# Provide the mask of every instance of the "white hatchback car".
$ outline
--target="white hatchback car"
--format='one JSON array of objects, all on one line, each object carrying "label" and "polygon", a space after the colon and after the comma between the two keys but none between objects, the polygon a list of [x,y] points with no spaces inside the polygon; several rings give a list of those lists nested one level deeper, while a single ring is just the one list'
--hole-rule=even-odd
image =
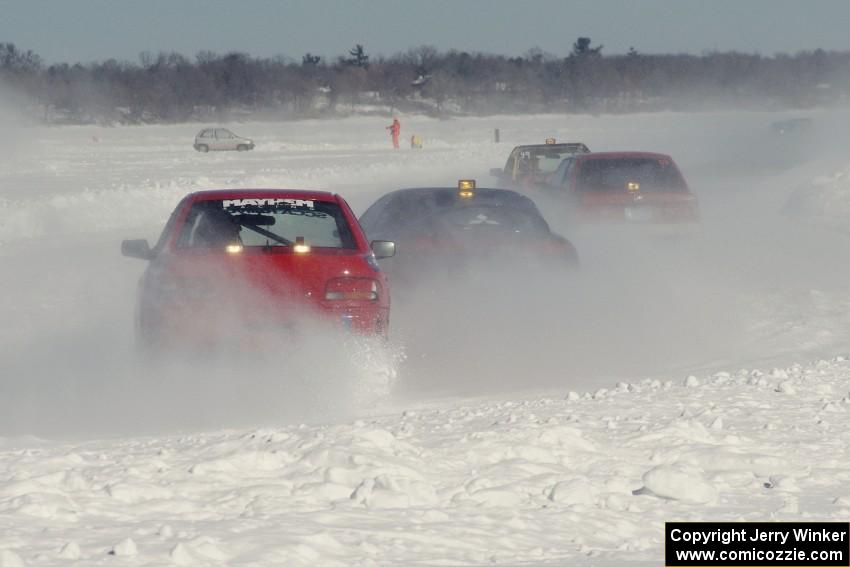
[{"label": "white hatchback car", "polygon": [[255,145],[252,140],[238,136],[229,130],[224,128],[208,128],[201,131],[196,135],[193,147],[199,152],[203,152],[223,150],[228,150],[245,151],[254,149]]}]

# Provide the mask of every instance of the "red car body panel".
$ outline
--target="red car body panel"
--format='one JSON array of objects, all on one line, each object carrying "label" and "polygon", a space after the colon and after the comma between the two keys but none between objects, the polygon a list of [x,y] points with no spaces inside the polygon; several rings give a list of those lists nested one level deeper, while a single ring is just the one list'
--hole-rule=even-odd
[{"label": "red car body panel", "polygon": [[[327,192],[284,190],[221,190],[194,193],[183,199],[167,224],[150,265],[140,281],[137,328],[143,337],[166,343],[173,341],[207,342],[219,338],[237,324],[237,335],[251,329],[286,329],[303,318],[317,317],[364,333],[382,335],[387,331],[390,303],[389,290],[385,276],[378,268],[367,240],[353,212],[342,198]],[[312,247],[308,253],[296,253],[291,246],[245,247],[240,253],[230,254],[223,249],[192,249],[178,246],[178,238],[193,205],[199,202],[230,199],[299,199],[337,204],[350,228],[355,248]],[[373,282],[378,297],[374,299],[326,299],[329,282],[344,277],[346,284],[361,279]]]},{"label": "red car body panel", "polygon": [[[649,152],[596,152],[576,156],[575,163],[570,172],[569,178],[570,196],[574,202],[576,215],[582,220],[603,221],[633,221],[663,223],[695,222],[699,218],[697,197],[689,190],[685,179],[673,160],[669,155]],[[648,191],[644,190],[598,191],[582,183],[582,168],[595,160],[640,159],[661,161],[673,169],[681,184],[677,189],[671,190],[655,189]]]}]

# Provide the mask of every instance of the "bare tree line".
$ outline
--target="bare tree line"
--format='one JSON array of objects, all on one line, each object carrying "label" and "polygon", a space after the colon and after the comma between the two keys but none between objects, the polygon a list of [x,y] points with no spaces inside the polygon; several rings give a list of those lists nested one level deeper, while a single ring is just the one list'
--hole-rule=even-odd
[{"label": "bare tree line", "polygon": [[25,94],[30,110],[49,122],[86,123],[135,123],[174,122],[273,115],[285,118],[336,116],[356,109],[384,113],[395,109],[439,115],[509,112],[623,112],[728,106],[781,108],[846,103],[850,94],[850,52],[802,51],[792,55],[765,56],[735,52],[713,52],[700,55],[672,54],[642,54],[633,49],[626,55],[606,55],[586,37],[578,38],[568,55],[560,56],[533,49],[519,57],[436,49],[426,45],[387,57],[371,57],[361,44],[331,62],[308,52],[298,60],[285,57],[260,58],[237,52],[222,55],[204,51],[191,59],[177,53],[141,53],[138,62],[108,60],[87,64],[45,64],[37,54],[19,49],[12,43],[0,43],[0,80]]}]

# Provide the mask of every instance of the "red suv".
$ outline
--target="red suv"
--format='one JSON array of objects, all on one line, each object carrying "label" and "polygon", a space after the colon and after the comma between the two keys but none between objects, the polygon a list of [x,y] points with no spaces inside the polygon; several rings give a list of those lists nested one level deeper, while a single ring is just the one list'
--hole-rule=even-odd
[{"label": "red suv", "polygon": [[390,299],[388,283],[375,258],[393,256],[396,244],[386,241],[368,242],[352,210],[339,195],[316,191],[243,189],[196,192],[185,197],[172,214],[157,244],[152,249],[146,240],[124,240],[122,254],[151,261],[139,283],[136,323],[137,337],[143,346],[167,346],[174,343],[207,343],[251,336],[251,331],[284,330],[297,326],[302,319],[324,319],[366,334],[386,335],[389,318]]},{"label": "red suv", "polygon": [[698,203],[695,195],[691,193],[682,174],[671,157],[663,154],[644,152],[599,152],[581,154],[566,158],[547,180],[546,187],[569,198],[572,210],[579,219],[661,223],[693,222],[698,220]]}]

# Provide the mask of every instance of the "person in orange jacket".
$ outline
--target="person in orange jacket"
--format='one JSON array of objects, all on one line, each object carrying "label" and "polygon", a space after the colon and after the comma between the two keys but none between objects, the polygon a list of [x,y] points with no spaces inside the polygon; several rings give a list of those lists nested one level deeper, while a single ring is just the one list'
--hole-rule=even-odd
[{"label": "person in orange jacket", "polygon": [[395,116],[391,125],[386,127],[390,131],[392,138],[393,146],[396,150],[399,148],[400,124],[399,120]]}]

